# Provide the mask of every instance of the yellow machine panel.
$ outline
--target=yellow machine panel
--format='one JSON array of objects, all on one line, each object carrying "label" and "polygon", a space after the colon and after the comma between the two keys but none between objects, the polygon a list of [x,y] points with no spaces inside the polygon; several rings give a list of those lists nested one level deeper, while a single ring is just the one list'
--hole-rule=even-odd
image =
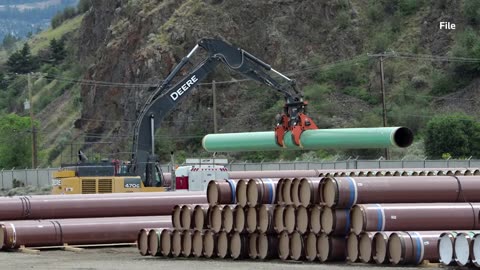
[{"label": "yellow machine panel", "polygon": [[161,192],[166,191],[164,187],[145,187],[140,177],[131,176],[127,177],[86,177],[73,177],[57,178],[53,179],[52,188],[52,194],[85,194],[108,193],[144,192]]},{"label": "yellow machine panel", "polygon": [[76,172],[72,170],[59,170],[61,171],[57,171],[53,172],[53,176],[54,178],[58,178],[75,177],[76,176]]}]

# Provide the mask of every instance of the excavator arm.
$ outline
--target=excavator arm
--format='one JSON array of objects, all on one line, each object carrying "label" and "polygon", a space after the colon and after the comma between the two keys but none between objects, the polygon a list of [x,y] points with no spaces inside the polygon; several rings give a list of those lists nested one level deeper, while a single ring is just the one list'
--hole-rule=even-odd
[{"label": "excavator arm", "polygon": [[[287,131],[291,131],[293,142],[301,147],[300,136],[303,131],[309,129],[318,129],[315,124],[305,113],[306,103],[295,86],[295,81],[275,70],[269,65],[247,52],[218,39],[201,39],[188,55],[184,57],[147,101],[136,122],[134,135],[132,169],[134,174],[139,175],[147,186],[154,186],[161,183],[161,171],[156,166],[157,158],[154,151],[154,133],[158,129],[163,118],[176,107],[179,102],[189,95],[193,88],[209,75],[219,63],[223,63],[231,69],[251,79],[262,83],[282,93],[286,101],[283,114],[277,120],[277,125],[275,129],[277,145],[284,146],[283,138]],[[185,76],[172,86],[172,82],[186,64],[190,62],[191,57],[199,48],[203,48],[208,54],[207,58],[197,65]],[[267,72],[278,74],[284,81],[282,85]]]}]

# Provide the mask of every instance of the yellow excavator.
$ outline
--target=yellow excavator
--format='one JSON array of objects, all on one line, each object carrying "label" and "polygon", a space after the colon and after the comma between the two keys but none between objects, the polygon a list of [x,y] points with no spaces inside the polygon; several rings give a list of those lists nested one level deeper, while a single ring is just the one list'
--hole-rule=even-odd
[{"label": "yellow excavator", "polygon": [[[84,158],[79,152],[80,164],[63,166],[61,170],[54,174],[53,189],[53,194],[72,194],[163,191],[170,189],[158,164],[158,157],[154,151],[154,135],[162,120],[166,116],[187,96],[192,93],[191,89],[197,85],[211,73],[219,63],[223,63],[232,70],[252,80],[262,83],[284,95],[285,103],[282,114],[277,117],[277,124],[275,128],[275,139],[278,146],[283,146],[284,136],[289,130],[292,135],[292,141],[299,146],[302,132],[309,129],[318,129],[313,120],[306,115],[307,102],[303,98],[294,81],[246,51],[219,39],[201,39],[191,51],[180,62],[148,99],[136,122],[133,140],[132,161],[127,164],[120,162],[107,162],[103,164],[96,164],[86,163]],[[172,85],[172,81],[190,61],[191,57],[200,47],[208,53],[208,57],[198,64],[177,82]],[[170,182],[175,190],[177,180],[173,172]],[[275,74],[276,79],[270,75]],[[282,80],[281,84],[278,79]]]},{"label": "yellow excavator", "polygon": [[[145,186],[140,176],[135,176],[128,172],[129,164],[119,160],[107,161],[103,161],[100,163],[88,163],[84,154],[79,150],[79,158],[80,162],[77,164],[63,165],[60,171],[53,172],[52,189],[52,194],[85,194],[108,193],[143,192],[157,192],[166,191],[168,188],[161,186]],[[160,178],[155,182],[161,183]],[[164,175],[163,178],[168,177],[168,175]]]}]

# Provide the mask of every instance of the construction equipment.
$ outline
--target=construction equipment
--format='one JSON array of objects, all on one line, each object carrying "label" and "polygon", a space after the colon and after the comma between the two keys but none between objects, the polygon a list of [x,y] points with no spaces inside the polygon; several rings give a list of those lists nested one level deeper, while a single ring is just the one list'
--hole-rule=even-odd
[{"label": "construction equipment", "polygon": [[135,176],[128,172],[129,162],[125,162],[118,160],[108,160],[97,163],[88,163],[88,158],[79,150],[79,164],[62,164],[61,170],[54,172],[52,182],[52,194],[84,194],[107,193],[142,192],[159,192],[167,190],[161,186],[155,186],[149,187],[145,186],[139,176]]},{"label": "construction equipment", "polygon": [[[157,164],[158,159],[154,151],[154,133],[160,126],[161,120],[178,105],[180,101],[191,93],[191,89],[207,77],[219,63],[223,63],[233,71],[237,72],[248,78],[262,83],[283,94],[286,102],[283,109],[283,113],[277,119],[277,125],[275,129],[275,140],[278,145],[283,146],[285,132],[290,131],[295,144],[300,145],[300,136],[304,130],[317,129],[315,122],[305,114],[307,104],[296,87],[295,81],[274,69],[269,65],[242,49],[235,47],[224,41],[217,39],[201,39],[196,45],[180,62],[167,77],[162,84],[150,97],[147,101],[136,123],[133,144],[133,155],[131,171],[142,178],[146,186],[155,186],[157,179],[161,179],[161,171]],[[192,69],[180,80],[172,86],[172,81],[190,60],[192,56],[200,47],[208,53],[206,58]],[[268,73],[277,74],[275,75],[285,82],[280,83]]]},{"label": "construction equipment", "polygon": [[[158,163],[158,157],[154,152],[155,138],[155,132],[160,126],[161,121],[187,96],[192,92],[191,90],[209,75],[219,63],[223,63],[233,71],[237,72],[248,78],[264,84],[283,94],[285,99],[285,104],[283,108],[283,113],[277,116],[277,124],[275,128],[275,142],[283,148],[285,132],[290,131],[294,144],[300,146],[300,137],[303,131],[317,128],[316,124],[306,114],[307,103],[296,87],[295,81],[280,73],[264,62],[246,51],[219,39],[201,39],[195,46],[180,62],[148,99],[136,122],[133,141],[132,161],[128,166],[128,178],[123,177],[123,182],[115,177],[111,177],[115,187],[111,192],[148,191],[152,189],[159,191],[165,184],[164,177]],[[202,47],[207,53],[207,57],[188,72],[179,81],[172,85],[173,80],[191,60],[193,54]],[[56,178],[61,180],[57,188],[64,193],[68,192],[64,184],[68,179],[57,173]],[[100,183],[103,178],[89,176],[87,180],[97,181],[96,191],[99,192]],[[74,178],[79,178],[83,183],[87,178],[80,175],[78,166]],[[128,185],[130,179],[135,179],[135,191]],[[275,79],[272,75],[283,81],[282,83]],[[124,184],[117,184],[116,181],[119,181]]]}]

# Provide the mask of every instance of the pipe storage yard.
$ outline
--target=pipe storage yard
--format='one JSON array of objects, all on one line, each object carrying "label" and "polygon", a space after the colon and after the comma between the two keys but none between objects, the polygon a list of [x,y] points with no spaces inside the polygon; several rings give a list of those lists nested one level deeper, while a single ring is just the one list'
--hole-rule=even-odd
[{"label": "pipe storage yard", "polygon": [[[410,129],[403,127],[388,127],[384,128],[357,128],[305,130],[302,134],[301,139],[301,147],[294,144],[290,132],[285,133],[284,141],[285,147],[282,149],[293,150],[297,150],[301,149],[310,150],[330,148],[340,149],[371,148],[402,147],[400,148],[408,147],[413,141],[413,134]],[[275,143],[275,132],[246,132],[244,133],[214,134],[206,135],[202,141],[202,145],[205,150],[211,152],[253,151],[259,151],[280,150],[283,148]]]},{"label": "pipe storage yard", "polygon": [[[465,176],[412,176],[370,177],[332,176],[320,177],[317,170],[317,175],[304,177],[300,176],[264,179],[260,178],[210,181],[206,193],[209,205],[179,206],[174,209],[200,209],[199,216],[204,223],[200,226],[185,227],[186,222],[179,221],[183,226],[175,226],[172,230],[197,236],[194,242],[197,250],[204,249],[199,257],[242,260],[266,260],[273,259],[316,262],[320,263],[339,262],[400,265],[418,265],[425,262],[464,266],[480,266],[480,176],[469,174]],[[190,243],[183,247],[179,240],[172,238],[172,248],[182,249],[180,257],[189,257]],[[145,238],[141,241],[156,241],[153,246],[162,246],[161,238]],[[149,246],[153,243],[138,243],[140,254],[145,255],[141,247]],[[189,210],[187,214],[178,216],[189,220],[193,214]],[[238,186],[243,185],[240,192]]]},{"label": "pipe storage yard", "polygon": [[[136,243],[138,253],[146,258],[164,258],[156,264],[167,264],[172,260],[177,264],[189,264],[188,260],[176,258],[209,258],[221,265],[229,259],[245,261],[290,260],[323,264],[344,262],[346,267],[360,267],[372,264],[416,266],[428,262],[451,266],[480,267],[480,171],[475,168],[439,169],[428,171],[413,169],[404,172],[385,169],[363,171],[355,170],[335,170],[271,171],[255,177],[255,172],[245,172],[241,178],[210,181],[205,192],[130,193],[116,194],[22,196],[0,199],[0,226],[0,243],[3,250],[24,250],[51,247]],[[252,264],[249,268],[259,267]]]}]

